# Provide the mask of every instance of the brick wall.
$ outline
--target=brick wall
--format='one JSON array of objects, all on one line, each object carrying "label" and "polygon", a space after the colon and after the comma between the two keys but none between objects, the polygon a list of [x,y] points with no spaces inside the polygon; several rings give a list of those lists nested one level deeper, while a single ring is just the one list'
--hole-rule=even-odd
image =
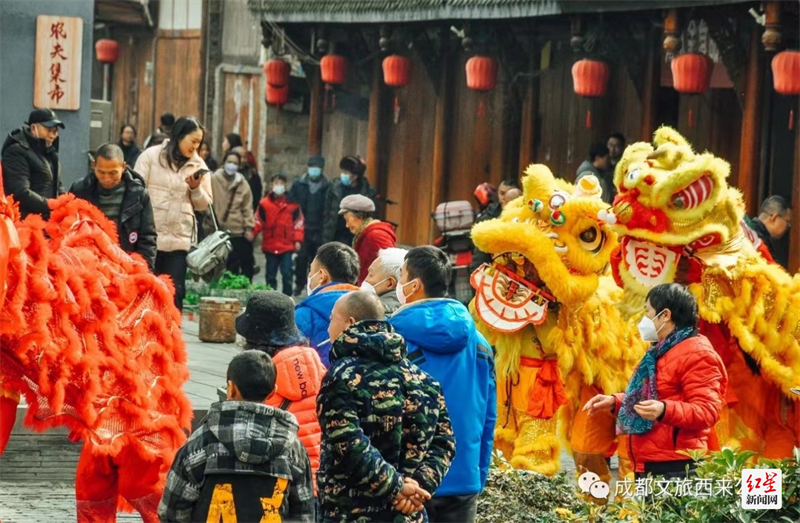
[{"label": "brick wall", "polygon": [[265,159],[263,163],[263,177],[267,186],[272,175],[279,172],[284,173],[289,179],[290,183],[305,172],[308,158],[309,116],[283,111],[279,114],[270,106],[267,111],[267,122],[265,146],[266,150]]}]

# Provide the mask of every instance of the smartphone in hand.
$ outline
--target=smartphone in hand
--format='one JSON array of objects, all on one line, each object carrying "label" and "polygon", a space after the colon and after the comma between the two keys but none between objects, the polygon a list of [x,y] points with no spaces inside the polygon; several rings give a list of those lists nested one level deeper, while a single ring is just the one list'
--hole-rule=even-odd
[{"label": "smartphone in hand", "polygon": [[193,175],[194,179],[199,179],[204,175],[210,172],[210,170],[201,168],[194,172]]}]

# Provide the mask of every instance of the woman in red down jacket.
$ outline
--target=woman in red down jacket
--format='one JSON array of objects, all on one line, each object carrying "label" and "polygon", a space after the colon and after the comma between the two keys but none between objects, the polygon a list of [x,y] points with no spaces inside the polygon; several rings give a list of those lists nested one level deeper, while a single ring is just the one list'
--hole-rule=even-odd
[{"label": "woman in red down jacket", "polygon": [[648,292],[645,315],[639,324],[639,330],[643,339],[653,343],[634,372],[625,392],[612,395],[596,395],[583,408],[591,413],[607,409],[617,414],[617,432],[620,436],[619,449],[631,460],[637,477],[653,474],[668,478],[685,476],[687,467],[693,470],[694,462],[678,452],[684,450],[719,450],[712,430],[719,419],[727,388],[727,376],[724,364],[706,337],[697,333],[698,313],[695,298],[684,286],[673,283],[656,286]]},{"label": "woman in red down jacket", "polygon": [[372,215],[375,210],[375,203],[369,198],[362,195],[349,195],[341,200],[339,214],[344,216],[346,227],[354,235],[353,248],[358,255],[360,264],[360,271],[357,283],[359,287],[367,277],[370,265],[377,259],[380,250],[396,246],[396,236],[394,228],[391,224],[374,219]]},{"label": "woman in red down jacket", "polygon": [[287,178],[282,174],[275,174],[271,179],[271,189],[261,201],[256,211],[256,223],[253,233],[254,237],[262,233],[262,250],[266,257],[266,283],[273,289],[277,289],[277,273],[280,268],[283,284],[283,293],[292,297],[293,290],[292,286],[293,266],[292,259],[293,253],[299,250],[304,238],[304,221],[299,204],[287,198]]}]

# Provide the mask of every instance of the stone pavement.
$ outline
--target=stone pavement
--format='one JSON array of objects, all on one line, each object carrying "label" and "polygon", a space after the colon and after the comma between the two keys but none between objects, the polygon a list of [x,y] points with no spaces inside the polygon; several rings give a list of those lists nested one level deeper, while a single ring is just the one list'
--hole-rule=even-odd
[{"label": "stone pavement", "polygon": [[[29,431],[21,425],[26,408],[19,407],[18,420],[5,453],[0,460],[0,520],[4,523],[66,523],[76,521],[74,502],[74,474],[81,445],[72,443],[67,438],[67,430],[50,430],[42,434]],[[225,376],[228,362],[240,349],[233,344],[202,343],[198,338],[199,324],[184,317],[182,328],[187,347],[190,377],[184,388],[192,402],[195,412],[195,421],[200,421],[211,402],[218,401],[217,388],[226,384]],[[122,522],[141,521],[140,516],[133,514],[121,514],[118,520]]]}]

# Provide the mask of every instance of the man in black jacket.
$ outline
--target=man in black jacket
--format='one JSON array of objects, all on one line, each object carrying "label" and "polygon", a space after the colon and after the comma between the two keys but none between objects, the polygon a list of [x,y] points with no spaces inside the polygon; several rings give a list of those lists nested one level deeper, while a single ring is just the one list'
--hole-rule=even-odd
[{"label": "man in black jacket", "polygon": [[309,265],[315,257],[318,249],[323,244],[322,235],[324,220],[325,203],[329,189],[330,183],[323,173],[325,159],[321,156],[310,156],[307,165],[307,173],[293,183],[289,193],[289,198],[299,204],[303,214],[304,222],[304,240],[296,258],[295,277],[295,295],[299,297],[306,288]]},{"label": "man in black jacket", "polygon": [[25,125],[12,131],[6,139],[2,147],[3,183],[6,193],[13,196],[15,201],[19,202],[20,211],[23,218],[32,213],[41,214],[45,219],[49,218],[50,212],[47,201],[56,198],[65,192],[61,180],[61,165],[58,158],[59,130],[66,128],[51,109],[34,109]]},{"label": "man in black jacket", "polygon": [[143,179],[128,167],[124,161],[124,154],[120,147],[110,142],[99,147],[95,154],[94,173],[90,173],[80,181],[74,183],[69,191],[77,197],[88,201],[97,207],[111,220],[117,225],[120,246],[127,252],[141,254],[152,271],[155,262],[157,237],[151,201]]}]

